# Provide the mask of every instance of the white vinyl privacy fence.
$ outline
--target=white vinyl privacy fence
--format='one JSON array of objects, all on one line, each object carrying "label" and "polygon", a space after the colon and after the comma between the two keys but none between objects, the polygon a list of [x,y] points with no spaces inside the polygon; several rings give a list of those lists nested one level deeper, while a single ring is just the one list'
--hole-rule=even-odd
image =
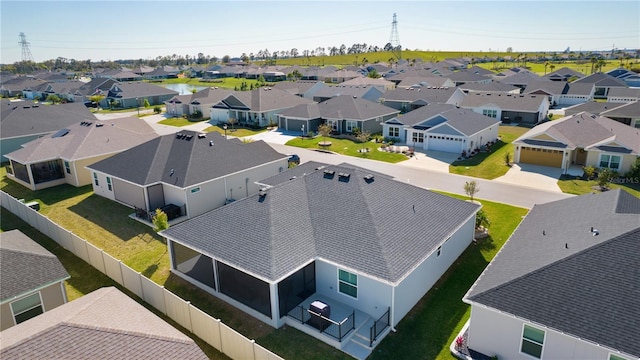
[{"label": "white vinyl privacy fence", "polygon": [[21,202],[0,190],[0,204],[8,210],[71,252],[138,296],[146,302],[197,336],[216,349],[233,359],[250,360],[276,360],[282,358],[257,344],[223,323],[219,319],[215,319],[168,290],[152,281],[90,243],[58,225],[45,216],[30,208]]}]

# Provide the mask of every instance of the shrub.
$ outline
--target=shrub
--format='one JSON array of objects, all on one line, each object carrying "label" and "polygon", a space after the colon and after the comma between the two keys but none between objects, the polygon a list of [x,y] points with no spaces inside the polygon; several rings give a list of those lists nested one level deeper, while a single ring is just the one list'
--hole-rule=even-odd
[{"label": "shrub", "polygon": [[464,190],[465,192],[469,197],[472,202],[474,200],[474,196],[478,191],[479,193],[480,189],[476,181],[474,179],[473,181],[469,181],[465,182],[464,186]]},{"label": "shrub", "polygon": [[615,177],[615,172],[607,168],[602,168],[604,169],[601,169],[598,175],[597,182],[601,190],[608,189],[608,186],[612,178]]},{"label": "shrub", "polygon": [[155,106],[153,109],[154,113],[156,114],[160,114],[162,112],[162,108],[159,106]]},{"label": "shrub", "polygon": [[640,178],[640,157],[637,157],[635,161],[631,166],[629,171],[625,174],[626,177],[633,178]]},{"label": "shrub", "polygon": [[168,219],[168,218],[167,214],[160,209],[158,207],[152,217],[152,221],[154,225],[154,231],[158,232],[169,228]]},{"label": "shrub", "polygon": [[506,152],[504,156],[504,160],[506,165],[509,166],[511,165],[511,154],[510,152]]},{"label": "shrub", "polygon": [[596,170],[593,166],[590,165],[588,166],[583,167],[584,174],[585,176],[588,180],[592,180],[594,177]]}]

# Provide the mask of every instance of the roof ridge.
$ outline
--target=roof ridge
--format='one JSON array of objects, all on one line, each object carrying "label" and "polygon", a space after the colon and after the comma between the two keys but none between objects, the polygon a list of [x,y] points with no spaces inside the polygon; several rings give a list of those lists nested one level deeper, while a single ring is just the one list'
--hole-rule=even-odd
[{"label": "roof ridge", "polygon": [[[73,328],[101,332],[131,336],[150,339],[165,341],[170,342],[177,342],[187,344],[191,342],[185,339],[181,339],[163,335],[155,334],[151,334],[137,331],[125,330],[102,326],[83,324],[76,323],[66,320],[61,322],[56,326]],[[47,329],[51,331],[51,328]]]}]

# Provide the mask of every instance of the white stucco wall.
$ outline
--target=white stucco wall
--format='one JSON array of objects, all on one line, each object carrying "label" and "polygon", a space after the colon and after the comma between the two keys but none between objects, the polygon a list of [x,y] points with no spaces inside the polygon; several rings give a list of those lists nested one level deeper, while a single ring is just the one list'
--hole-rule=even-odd
[{"label": "white stucco wall", "polygon": [[[391,300],[392,286],[343,267],[339,267],[322,259],[316,260],[316,292],[323,295],[337,300],[347,305],[369,314],[373,317],[380,317],[391,305]],[[356,299],[338,291],[338,270],[339,268],[358,275],[357,277],[358,287],[358,298]]]},{"label": "white stucco wall", "polygon": [[[96,195],[99,195],[111,200],[115,200],[115,196],[113,191],[109,191],[107,182],[106,177],[107,177],[104,173],[89,171],[90,173],[93,190]],[[98,177],[98,181],[99,185],[97,187],[93,178],[93,174],[96,173]],[[113,186],[112,189],[113,190]]]},{"label": "white stucco wall", "polygon": [[435,283],[462,253],[472,241],[474,233],[475,221],[475,216],[469,219],[449,240],[443,239],[441,251],[439,257],[435,251],[427,258],[408,276],[396,287],[394,307],[392,318],[394,327],[431,288]]},{"label": "white stucco wall", "polygon": [[468,339],[467,340],[468,347],[489,356],[497,355],[498,359],[536,359],[520,352],[523,328],[525,324],[536,328],[545,331],[544,342],[541,359],[559,359],[570,360],[597,359],[608,360],[611,353],[615,353],[615,351],[590,342],[584,341],[537,324],[531,323],[497,311],[476,305],[472,305]]}]

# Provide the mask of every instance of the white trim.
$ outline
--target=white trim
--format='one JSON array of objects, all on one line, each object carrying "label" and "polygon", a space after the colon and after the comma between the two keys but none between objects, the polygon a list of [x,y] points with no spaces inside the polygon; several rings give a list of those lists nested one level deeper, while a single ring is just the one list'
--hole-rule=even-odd
[{"label": "white trim", "polygon": [[[547,331],[532,325],[529,325],[523,322],[522,325],[522,329],[520,337],[519,348],[519,354],[535,359],[542,359],[544,354],[544,344],[546,337]],[[524,333],[526,327],[532,328],[532,329],[543,332],[543,339],[542,343],[538,343],[530,339],[525,339],[531,342],[535,345],[539,345],[541,347],[540,358],[533,355],[528,354],[522,351],[522,347],[525,340]]]},{"label": "white trim", "polygon": [[[39,290],[36,292],[34,292],[26,295],[20,298],[18,298],[10,302],[9,305],[14,325],[19,325],[16,321],[16,315],[15,313],[12,305],[16,302],[37,294],[39,299],[39,305],[42,309],[42,313],[46,312],[45,311],[45,308],[41,293]],[[19,315],[36,308],[35,306],[21,312],[17,315]]]}]

